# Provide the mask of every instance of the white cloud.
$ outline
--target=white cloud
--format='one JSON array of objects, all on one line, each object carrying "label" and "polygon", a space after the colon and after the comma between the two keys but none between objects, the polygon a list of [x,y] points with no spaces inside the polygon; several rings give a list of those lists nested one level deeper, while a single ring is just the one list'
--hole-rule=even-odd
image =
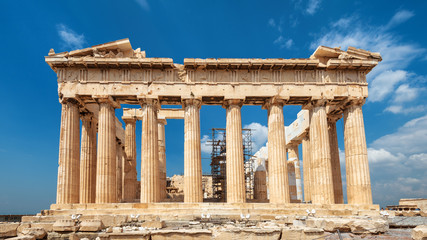
[{"label": "white cloud", "polygon": [[317,10],[318,10],[320,6],[321,0],[309,0],[307,4],[306,12],[311,15],[315,14]]},{"label": "white cloud", "polygon": [[386,135],[374,141],[371,146],[378,149],[382,148],[390,152],[395,153],[401,153],[407,155],[414,154],[418,154],[427,152],[427,115],[417,118],[407,122],[394,133]]},{"label": "white cloud", "polygon": [[201,152],[206,154],[210,154],[212,150],[212,147],[208,141],[211,141],[211,139],[208,135],[204,135],[201,140]]},{"label": "white cloud", "polygon": [[141,5],[139,6],[145,10],[145,11],[149,11],[150,9],[150,7],[147,0],[135,0],[138,5]]},{"label": "white cloud", "polygon": [[407,72],[402,70],[392,71],[394,70],[389,70],[381,73],[374,79],[376,80],[371,82],[369,96],[369,101],[376,102],[381,101],[392,92],[397,84],[406,80]]},{"label": "white cloud", "polygon": [[419,93],[421,89],[419,88],[413,88],[411,87],[407,84],[401,84],[396,90],[396,96],[395,94],[394,102],[398,102],[399,103],[404,102],[408,102],[413,100],[418,97]]},{"label": "white cloud", "polygon": [[[375,52],[381,52],[383,61],[368,74],[367,78],[369,85],[369,102],[380,102],[386,100],[389,95],[398,89],[399,84],[407,84],[409,89],[414,88],[414,84],[408,83],[410,79],[418,78],[415,74],[408,72],[405,68],[415,59],[424,55],[425,49],[413,43],[404,42],[401,38],[394,33],[388,31],[388,26],[395,25],[402,23],[414,15],[412,12],[403,10],[396,13],[386,26],[374,26],[366,22],[356,16],[342,18],[331,23],[329,28],[319,37],[311,42],[310,49],[316,49],[318,45],[323,45],[333,47],[341,47],[345,49],[349,46],[360,48]],[[390,106],[389,112],[397,113],[398,108],[408,108],[404,106]],[[396,105],[393,100],[389,100],[390,105]],[[406,111],[408,113],[415,111]]]},{"label": "white cloud", "polygon": [[427,111],[427,106],[425,105],[415,105],[410,107],[406,106],[404,106],[401,104],[393,104],[385,109],[384,111],[386,112],[390,112],[396,114],[406,114],[404,115],[415,113],[419,113]]},{"label": "white cloud", "polygon": [[65,48],[78,49],[82,48],[84,43],[85,43],[85,38],[83,34],[80,35],[75,32],[63,24],[58,24],[57,27],[57,31],[59,36],[63,42]]},{"label": "white cloud", "polygon": [[282,36],[280,36],[276,39],[275,39],[273,43],[277,45],[281,48],[283,48],[290,49],[294,44],[293,39],[287,39],[287,40]]},{"label": "white cloud", "polygon": [[406,10],[400,10],[402,11],[398,11],[391,19],[386,26],[387,29],[395,26],[404,22],[408,20],[414,16],[415,16],[414,12]]},{"label": "white cloud", "polygon": [[368,148],[368,156],[369,162],[373,163],[386,164],[386,165],[391,164],[398,162],[401,157],[403,157],[403,155],[402,154],[394,155],[386,150],[381,148],[382,149]]},{"label": "white cloud", "polygon": [[268,137],[268,127],[256,122],[253,122],[249,124],[244,126],[243,128],[252,129],[252,143],[253,141],[252,149],[253,147],[252,152],[254,153],[258,151],[262,146],[264,146],[267,141]]},{"label": "white cloud", "polygon": [[272,18],[270,18],[268,22],[268,25],[272,27],[275,27],[276,25],[275,20]]}]

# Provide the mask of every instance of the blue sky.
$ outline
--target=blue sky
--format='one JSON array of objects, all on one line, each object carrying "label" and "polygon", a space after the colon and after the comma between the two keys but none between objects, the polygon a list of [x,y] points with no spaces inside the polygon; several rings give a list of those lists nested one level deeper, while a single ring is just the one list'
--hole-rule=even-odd
[{"label": "blue sky", "polygon": [[[0,214],[36,213],[55,201],[60,117],[61,108],[58,101],[56,76],[43,59],[53,47],[56,52],[72,50],[129,37],[134,50],[139,47],[147,52],[147,57],[172,57],[176,63],[182,63],[184,58],[200,57],[271,58],[308,58],[318,45],[346,48],[352,46],[382,53],[383,61],[368,76],[370,95],[363,109],[364,113],[374,202],[382,205],[397,204],[398,199],[409,197],[427,197],[427,71],[426,43],[427,1],[342,1],[338,0],[248,1],[161,1],[140,0],[106,1],[0,1],[0,21],[2,30],[0,68],[1,73],[0,98]],[[169,120],[166,129],[167,171],[168,175],[183,173],[183,120]],[[243,124],[255,129],[255,147],[261,147],[266,141],[267,112],[258,106],[243,106],[242,111]],[[208,138],[211,127],[225,127],[225,110],[218,106],[203,106],[201,110],[201,129],[204,143]],[[285,106],[285,121],[287,125],[295,119],[300,106]],[[341,153],[343,149],[343,124],[341,119],[337,124]],[[203,159],[203,172],[209,172],[209,159]],[[208,158],[208,150],[203,144],[203,157]],[[343,153],[341,155],[342,169],[345,174]],[[139,138],[141,130],[139,124],[136,131]],[[117,115],[121,116],[121,110],[117,110]]]}]

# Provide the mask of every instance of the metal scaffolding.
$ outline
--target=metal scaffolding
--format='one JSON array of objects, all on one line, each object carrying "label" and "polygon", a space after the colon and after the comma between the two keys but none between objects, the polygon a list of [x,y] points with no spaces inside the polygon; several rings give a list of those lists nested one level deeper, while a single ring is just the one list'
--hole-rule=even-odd
[{"label": "metal scaffolding", "polygon": [[[212,177],[213,197],[216,201],[220,201],[225,202],[226,200],[226,128],[211,128],[211,134],[212,138],[207,143],[212,146],[211,159],[211,171]],[[242,160],[244,163],[246,194],[246,199],[253,199],[253,194],[254,176],[253,169],[252,140],[252,129],[242,129],[243,150],[244,156]]]}]

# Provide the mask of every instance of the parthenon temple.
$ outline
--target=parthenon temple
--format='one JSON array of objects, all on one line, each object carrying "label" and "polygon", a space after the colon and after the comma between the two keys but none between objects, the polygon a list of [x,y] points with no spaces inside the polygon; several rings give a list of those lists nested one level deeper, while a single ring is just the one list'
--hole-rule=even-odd
[{"label": "parthenon temple", "polygon": [[[319,46],[309,58],[287,59],[213,59],[185,58],[182,64],[174,63],[171,58],[151,58],[139,49],[133,50],[128,38],[75,51],[56,53],[52,48],[45,60],[57,75],[59,100],[62,106],[56,203],[45,213],[54,215],[77,213],[87,214],[100,213],[124,213],[156,214],[165,218],[174,214],[200,214],[208,211],[220,214],[257,214],[262,216],[305,212],[307,208],[316,209],[319,214],[340,215],[377,211],[379,207],[372,202],[372,196],[362,107],[368,95],[366,75],[382,60],[380,54],[350,47],[345,51],[338,48]],[[205,105],[219,105],[226,109],[226,202],[204,202],[202,184],[200,109]],[[241,110],[243,105],[261,105],[268,120],[268,163],[258,168],[260,173],[255,173],[254,199],[246,199],[244,172]],[[166,202],[166,187],[165,126],[167,119],[184,119],[184,139],[175,139],[184,142],[184,202]],[[347,200],[344,204],[337,135],[336,120],[344,119],[344,136]],[[284,127],[284,105],[300,105],[302,110],[290,126]],[[136,124],[141,124],[141,158],[137,160],[136,135]],[[115,112],[122,105],[137,105],[123,110],[124,129]],[[140,183],[137,177],[136,161],[141,163]],[[182,105],[181,109],[161,108],[167,105]],[[302,143],[302,157],[299,156],[298,145]]]}]

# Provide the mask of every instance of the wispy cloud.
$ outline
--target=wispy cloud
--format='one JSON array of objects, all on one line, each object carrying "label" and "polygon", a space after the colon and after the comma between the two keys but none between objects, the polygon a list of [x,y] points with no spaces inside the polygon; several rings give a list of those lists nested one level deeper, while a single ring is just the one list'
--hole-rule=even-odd
[{"label": "wispy cloud", "polygon": [[[416,78],[416,75],[406,70],[407,66],[415,59],[421,56],[425,53],[425,49],[414,43],[405,42],[402,38],[389,30],[391,26],[395,26],[404,22],[413,16],[415,13],[405,10],[401,10],[396,13],[388,22],[385,26],[375,26],[365,22],[357,16],[344,17],[336,21],[331,22],[330,27],[313,41],[310,46],[314,50],[318,45],[322,45],[345,48],[351,46],[381,53],[383,60],[368,76],[369,88],[369,102],[380,102],[388,99],[390,106],[389,112],[398,113],[396,105],[396,101],[389,97],[391,94],[396,92],[402,84],[407,84],[409,89],[416,87],[414,82],[409,83],[410,78]],[[408,113],[414,111],[406,111]]]},{"label": "wispy cloud", "polygon": [[150,9],[150,7],[148,3],[148,0],[135,0],[136,2],[140,7],[146,11],[149,11]]},{"label": "wispy cloud", "polygon": [[65,48],[78,49],[82,48],[84,43],[85,43],[85,38],[83,34],[78,34],[74,31],[63,24],[58,24],[57,26],[57,30],[58,34],[62,41]]},{"label": "wispy cloud", "polygon": [[276,39],[275,39],[273,43],[276,45],[277,45],[281,48],[283,48],[290,49],[294,44],[294,43],[293,39],[286,39],[282,37],[284,36],[280,36]]},{"label": "wispy cloud", "polygon": [[311,14],[309,15],[314,15],[320,7],[321,0],[309,0],[307,4],[306,13]]},{"label": "wispy cloud", "polygon": [[396,12],[394,16],[392,17],[388,23],[385,28],[388,29],[400,24],[408,20],[414,16],[415,16],[414,12],[406,10],[401,10],[397,12]]},{"label": "wispy cloud", "polygon": [[374,201],[379,202],[385,202],[388,204],[396,204],[399,199],[403,196],[412,197],[426,197],[425,189],[427,189],[427,175],[424,173],[427,172],[427,151],[425,147],[427,144],[427,114],[425,116],[413,119],[407,122],[395,132],[381,137],[373,142],[368,149],[368,156],[371,169],[372,181],[372,185],[374,196]]},{"label": "wispy cloud", "polygon": [[273,42],[273,44],[279,46],[279,48],[284,49],[282,48],[290,49],[294,44],[294,43],[293,39],[283,37],[283,29],[282,27],[284,24],[283,18],[281,18],[279,22],[277,22],[272,18],[271,17],[268,21],[268,26],[269,26],[275,29],[280,34]]}]

